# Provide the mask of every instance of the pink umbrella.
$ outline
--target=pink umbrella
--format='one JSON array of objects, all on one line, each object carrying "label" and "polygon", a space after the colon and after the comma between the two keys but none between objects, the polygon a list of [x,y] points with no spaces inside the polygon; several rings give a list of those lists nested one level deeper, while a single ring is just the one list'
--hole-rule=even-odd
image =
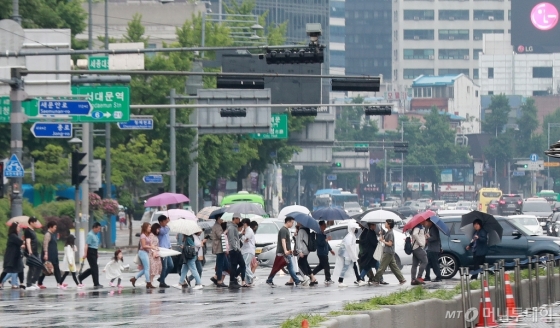
[{"label": "pink umbrella", "polygon": [[154,207],[163,206],[167,205],[180,203],[189,202],[189,199],[185,196],[181,194],[171,193],[163,193],[156,196],[149,198],[144,205],[146,207]]},{"label": "pink umbrella", "polygon": [[430,210],[417,214],[403,227],[403,232],[405,232],[410,229],[412,229],[421,223],[433,216],[436,216],[436,213]]},{"label": "pink umbrella", "polygon": [[167,211],[167,215],[171,221],[177,220],[180,219],[185,219],[194,221],[198,221],[198,219],[195,215],[195,214],[187,210],[179,209],[172,209]]}]

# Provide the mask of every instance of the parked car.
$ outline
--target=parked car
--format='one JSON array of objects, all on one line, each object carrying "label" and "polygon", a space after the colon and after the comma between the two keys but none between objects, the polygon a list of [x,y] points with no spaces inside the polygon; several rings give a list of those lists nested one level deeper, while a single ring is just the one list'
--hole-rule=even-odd
[{"label": "parked car", "polygon": [[448,203],[446,204],[445,205],[445,209],[448,210],[455,210],[457,206],[457,203]]},{"label": "parked car", "polygon": [[358,214],[363,213],[363,209],[361,207],[358,202],[345,202],[343,207],[346,213],[350,216],[352,216]]},{"label": "parked car", "polygon": [[499,215],[499,211],[498,204],[499,206],[498,200],[491,200],[489,204],[488,205],[487,209],[487,213],[493,215]]},{"label": "parked car", "polygon": [[552,216],[553,212],[549,203],[545,200],[543,201],[527,201],[523,203],[521,211],[523,214],[536,216],[542,226],[545,226],[548,218]]},{"label": "parked car", "polygon": [[500,215],[506,215],[511,214],[520,213],[522,208],[523,200],[521,196],[516,194],[505,194],[500,197],[498,201],[498,206]]},{"label": "parked car", "polygon": [[[515,258],[524,259],[529,256],[549,254],[560,255],[560,242],[557,238],[546,236],[536,236],[529,230],[516,222],[505,217],[496,217],[503,229],[503,234],[501,243],[489,247],[489,251],[486,257],[488,263],[493,263],[499,260],[504,260],[511,263]],[[472,252],[465,250],[466,246],[470,243],[472,236],[466,236],[461,229],[461,217],[451,217],[442,219],[450,229],[450,237],[440,233],[443,251],[439,259],[443,279],[450,279],[455,275],[460,267],[464,267],[472,265]]]},{"label": "parked car", "polygon": [[262,221],[259,225],[256,234],[255,232],[256,245],[255,243],[256,248],[255,253],[257,256],[261,253],[263,248],[270,245],[277,243],[278,233],[281,226],[282,226],[284,221],[271,219],[267,219]]},{"label": "parked car", "polygon": [[399,207],[399,203],[396,201],[384,201],[380,203],[380,208],[385,209],[391,209],[395,210]]},{"label": "parked car", "polygon": [[508,217],[509,219],[514,221],[519,224],[522,225],[536,235],[540,235],[538,236],[544,235],[543,227],[541,225],[536,216],[530,215],[512,215]]},{"label": "parked car", "polygon": [[552,216],[547,222],[545,226],[543,228],[546,232],[548,236],[560,237],[560,212],[555,212]]},{"label": "parked car", "polygon": [[552,207],[552,211],[555,212],[560,212],[560,202],[554,202],[551,207]]},{"label": "parked car", "polygon": [[445,201],[443,200],[435,200],[437,201],[433,201],[430,206],[429,209],[435,212],[439,211],[440,210],[445,210]]},{"label": "parked car", "polygon": [[413,216],[417,214],[426,211],[417,207],[411,206],[404,206],[398,208],[397,211],[404,216],[407,217]]},{"label": "parked car", "polygon": [[456,208],[454,209],[466,209],[473,210],[477,207],[473,207],[473,206],[472,202],[468,201],[460,201],[456,203]]},{"label": "parked car", "polygon": [[463,210],[458,209],[454,210],[442,210],[437,213],[437,215],[441,218],[446,217],[450,217],[461,216],[470,212],[472,211],[470,210]]}]

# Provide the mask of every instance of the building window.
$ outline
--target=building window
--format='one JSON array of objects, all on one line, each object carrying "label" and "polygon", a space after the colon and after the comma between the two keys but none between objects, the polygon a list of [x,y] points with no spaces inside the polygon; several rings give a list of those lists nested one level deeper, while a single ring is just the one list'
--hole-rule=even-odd
[{"label": "building window", "polygon": [[394,33],[394,40],[397,41],[398,41],[398,30],[395,30]]},{"label": "building window", "polygon": [[469,49],[439,49],[438,52],[438,59],[455,59],[455,60],[459,59],[463,60],[464,59],[469,59]]},{"label": "building window", "polygon": [[430,30],[419,29],[415,30],[404,30],[404,40],[434,40],[434,30]]},{"label": "building window", "polygon": [[533,67],[533,78],[552,78],[553,76],[553,72],[552,67]]},{"label": "building window", "polygon": [[334,1],[330,1],[330,17],[343,18],[345,18],[345,2],[343,1],[336,1],[332,0]]},{"label": "building window", "polygon": [[502,10],[474,10],[473,12],[473,16],[474,20],[488,20],[492,21],[494,20],[499,21],[503,21],[504,19],[504,11]]},{"label": "building window", "polygon": [[[473,69],[473,79],[479,79],[479,69]],[[477,92],[478,94],[478,91]]]},{"label": "building window", "polygon": [[511,10],[508,10],[508,21],[511,21]]},{"label": "building window", "polygon": [[476,92],[475,90],[475,97],[478,97],[479,93],[478,89]]},{"label": "building window", "polygon": [[394,21],[397,22],[398,20],[399,14],[398,16],[398,11],[394,11]]},{"label": "building window", "polygon": [[454,68],[456,69],[439,69],[438,73],[440,76],[447,75],[456,75],[463,74],[467,76],[469,76],[469,69],[460,69]]},{"label": "building window", "polygon": [[345,67],[345,51],[337,50],[330,50],[330,66],[333,67]]},{"label": "building window", "polygon": [[329,30],[330,28],[330,37],[329,41],[331,42],[335,42],[344,43],[345,41],[345,26],[342,26],[330,25]]},{"label": "building window", "polygon": [[475,29],[474,28],[473,33],[474,40],[482,40],[483,36],[483,34],[503,34],[504,32],[504,30],[503,29],[489,30]]},{"label": "building window", "polygon": [[433,21],[434,19],[435,13],[434,15],[434,10],[404,10],[404,15],[403,19],[406,20],[417,20],[415,21],[422,20],[426,20]]},{"label": "building window", "polygon": [[403,51],[405,60],[416,59],[434,59],[434,49],[404,49]]},{"label": "building window", "polygon": [[469,10],[439,10],[438,15],[438,19],[441,20],[469,20]]},{"label": "building window", "polygon": [[430,87],[416,87],[414,88],[413,89],[413,94],[415,98],[432,98],[432,88]]},{"label": "building window", "polygon": [[488,95],[494,95],[494,92],[492,91],[488,91]]},{"label": "building window", "polygon": [[488,77],[489,79],[493,79],[494,77],[494,68],[490,67],[489,69],[488,67]]},{"label": "building window", "polygon": [[406,79],[414,79],[420,76],[421,75],[434,75],[434,70],[432,69],[404,69],[403,72],[403,78]]},{"label": "building window", "polygon": [[483,49],[473,49],[473,58],[475,59],[479,59],[479,54],[483,52]]},{"label": "building window", "polygon": [[440,29],[438,30],[439,40],[469,40],[469,30],[467,29]]},{"label": "building window", "polygon": [[535,96],[547,96],[551,94],[548,91],[544,90],[536,90],[532,92],[532,95]]}]

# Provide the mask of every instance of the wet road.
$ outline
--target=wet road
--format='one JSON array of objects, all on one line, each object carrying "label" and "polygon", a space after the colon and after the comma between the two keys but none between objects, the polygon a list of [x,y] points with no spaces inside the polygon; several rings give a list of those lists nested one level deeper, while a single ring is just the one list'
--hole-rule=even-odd
[{"label": "wet road", "polygon": [[[93,290],[90,277],[84,282],[89,288],[77,291],[70,276],[65,281],[70,287],[66,290],[60,290],[55,287],[54,278],[48,276],[45,281],[48,288],[40,291],[29,291],[11,290],[8,283],[5,289],[1,291],[0,314],[3,327],[86,327],[119,326],[148,327],[156,325],[160,327],[176,327],[182,324],[196,324],[196,327],[276,327],[287,318],[303,312],[325,313],[335,310],[341,310],[345,302],[367,299],[375,295],[392,292],[402,288],[392,274],[385,274],[385,280],[391,284],[383,287],[362,287],[352,286],[340,289],[336,285],[327,287],[323,284],[324,276],[318,275],[319,286],[298,288],[283,286],[289,278],[285,275],[275,277],[276,288],[270,288],[265,282],[270,268],[257,268],[258,279],[255,287],[236,290],[216,289],[209,280],[214,258],[210,255],[203,276],[204,289],[194,291],[189,289],[179,290],[174,288],[147,290],[142,286],[133,288],[128,280],[134,273],[128,272],[123,275],[125,288],[120,292],[114,288],[107,287],[109,283],[102,273],[99,281],[106,287],[101,290]],[[174,274],[167,277],[168,284],[177,283],[178,275]],[[100,256],[101,269],[109,259],[109,254]],[[404,267],[403,272],[404,276],[409,279],[411,267]],[[459,282],[455,279],[446,283],[447,286]],[[127,259],[132,260],[130,254]]]}]

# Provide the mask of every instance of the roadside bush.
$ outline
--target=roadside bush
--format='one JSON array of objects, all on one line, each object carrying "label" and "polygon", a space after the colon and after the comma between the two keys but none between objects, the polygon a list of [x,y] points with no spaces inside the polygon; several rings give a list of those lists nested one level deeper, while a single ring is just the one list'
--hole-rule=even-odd
[{"label": "roadside bush", "polygon": [[52,216],[46,217],[44,218],[46,223],[45,224],[43,228],[43,232],[44,234],[47,230],[47,223],[52,221],[56,222],[57,226],[57,232],[59,235],[59,239],[62,240],[66,240],[66,239],[70,234],[70,229],[74,228],[74,223],[72,218],[66,215],[64,215],[59,217],[57,216]]},{"label": "roadside bush", "polygon": [[73,217],[75,212],[74,206],[75,202],[72,200],[67,200],[63,201],[59,201],[41,204],[36,209],[41,215],[45,217],[50,216],[48,217],[56,216],[60,217],[65,216]]}]

